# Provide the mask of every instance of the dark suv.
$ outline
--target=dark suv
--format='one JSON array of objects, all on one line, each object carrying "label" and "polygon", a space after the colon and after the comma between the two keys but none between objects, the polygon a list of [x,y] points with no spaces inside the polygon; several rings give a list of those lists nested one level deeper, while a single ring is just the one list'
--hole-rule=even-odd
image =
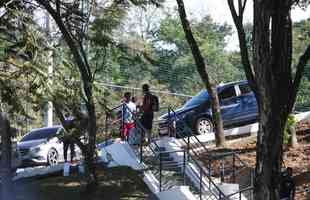
[{"label": "dark suv", "polygon": [[[223,121],[225,128],[250,123],[256,121],[258,115],[256,99],[247,82],[248,81],[241,81],[237,82],[234,82],[221,85],[217,87]],[[172,126],[168,129],[169,119],[175,121],[174,128],[173,129],[184,131],[185,127],[188,127],[190,131],[196,134],[207,134],[213,131],[212,114],[210,106],[210,99],[206,90],[203,90],[184,104],[182,107],[172,112],[166,113],[159,118],[161,122],[159,125],[159,131],[160,135],[168,134]]]}]

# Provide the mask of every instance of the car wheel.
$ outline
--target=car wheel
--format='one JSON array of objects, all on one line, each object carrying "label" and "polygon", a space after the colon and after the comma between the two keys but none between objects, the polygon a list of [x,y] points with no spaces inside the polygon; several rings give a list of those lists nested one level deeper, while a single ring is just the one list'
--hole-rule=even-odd
[{"label": "car wheel", "polygon": [[199,118],[196,122],[196,132],[200,135],[205,135],[210,133],[213,132],[213,125],[210,119],[209,119],[205,117],[203,117]]},{"label": "car wheel", "polygon": [[57,150],[53,148],[52,148],[48,151],[47,158],[48,165],[53,166],[58,164],[58,160],[59,156]]}]

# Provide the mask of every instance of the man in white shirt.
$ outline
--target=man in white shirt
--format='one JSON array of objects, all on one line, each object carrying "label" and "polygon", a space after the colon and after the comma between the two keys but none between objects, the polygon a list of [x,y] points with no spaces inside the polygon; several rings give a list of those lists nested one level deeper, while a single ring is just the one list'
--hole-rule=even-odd
[{"label": "man in white shirt", "polygon": [[133,116],[136,112],[136,104],[131,101],[131,94],[130,92],[126,92],[124,95],[124,103],[125,105],[123,109],[123,118],[124,122],[122,130],[122,138],[127,140],[129,135],[129,131],[134,127],[134,120]]}]

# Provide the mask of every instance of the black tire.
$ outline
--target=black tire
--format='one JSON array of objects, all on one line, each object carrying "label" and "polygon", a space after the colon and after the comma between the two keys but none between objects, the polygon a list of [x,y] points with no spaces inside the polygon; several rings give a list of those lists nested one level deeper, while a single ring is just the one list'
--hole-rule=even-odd
[{"label": "black tire", "polygon": [[210,118],[205,117],[201,117],[197,119],[195,125],[195,132],[199,135],[206,135],[211,133],[212,131],[213,133],[214,126]]},{"label": "black tire", "polygon": [[52,148],[48,151],[47,158],[47,162],[49,166],[54,166],[58,164],[59,160],[59,155],[56,149]]}]

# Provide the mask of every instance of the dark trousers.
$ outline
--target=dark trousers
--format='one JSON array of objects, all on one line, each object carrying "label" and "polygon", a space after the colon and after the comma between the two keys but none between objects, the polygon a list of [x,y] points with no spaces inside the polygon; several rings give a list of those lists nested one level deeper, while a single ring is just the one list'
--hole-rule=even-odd
[{"label": "dark trousers", "polygon": [[70,146],[70,161],[73,161],[73,159],[75,155],[75,149],[74,145],[75,146],[73,142],[70,140],[68,139],[63,141],[63,145],[64,153],[63,151],[64,157],[65,162],[67,162],[67,152]]},{"label": "dark trousers", "polygon": [[143,113],[140,119],[142,126],[146,129],[146,133],[145,133],[148,140],[148,142],[150,142],[152,137],[152,129],[154,114],[155,113],[152,112],[148,113]]}]

